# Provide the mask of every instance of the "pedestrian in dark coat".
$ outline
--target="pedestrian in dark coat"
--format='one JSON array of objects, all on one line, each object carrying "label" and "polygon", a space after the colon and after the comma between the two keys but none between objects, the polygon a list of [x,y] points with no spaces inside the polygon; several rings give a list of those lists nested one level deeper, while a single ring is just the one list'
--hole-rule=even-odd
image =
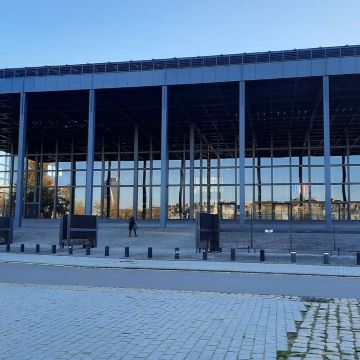
[{"label": "pedestrian in dark coat", "polygon": [[137,232],[136,234],[137,226],[137,225],[135,221],[134,217],[131,217],[129,220],[129,237],[131,237],[131,233],[133,230],[136,238],[137,236]]}]

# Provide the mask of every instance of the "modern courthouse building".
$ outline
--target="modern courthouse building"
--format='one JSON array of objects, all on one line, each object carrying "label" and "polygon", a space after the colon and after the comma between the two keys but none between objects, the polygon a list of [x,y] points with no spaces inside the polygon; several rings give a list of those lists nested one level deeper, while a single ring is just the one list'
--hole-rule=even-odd
[{"label": "modern courthouse building", "polygon": [[63,214],[95,214],[104,219],[127,219],[133,214],[139,219],[156,219],[162,227],[170,219],[193,219],[199,211],[219,214],[221,219],[235,219],[241,223],[251,219],[259,221],[271,220],[322,221],[326,224],[334,220],[360,220],[360,46],[336,47],[172,59],[21,68],[0,70],[0,216],[13,216],[18,226],[23,218],[58,218]]}]

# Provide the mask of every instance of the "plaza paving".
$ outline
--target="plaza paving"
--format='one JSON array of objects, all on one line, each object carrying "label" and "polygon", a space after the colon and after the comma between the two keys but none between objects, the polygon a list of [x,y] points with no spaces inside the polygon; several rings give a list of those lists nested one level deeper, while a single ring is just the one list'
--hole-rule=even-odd
[{"label": "plaza paving", "polygon": [[287,334],[296,332],[296,322],[302,319],[301,311],[306,311],[305,305],[297,299],[283,297],[191,292],[142,290],[56,286],[45,286],[0,284],[1,298],[0,359],[159,359],[276,359],[278,352],[288,350]]}]

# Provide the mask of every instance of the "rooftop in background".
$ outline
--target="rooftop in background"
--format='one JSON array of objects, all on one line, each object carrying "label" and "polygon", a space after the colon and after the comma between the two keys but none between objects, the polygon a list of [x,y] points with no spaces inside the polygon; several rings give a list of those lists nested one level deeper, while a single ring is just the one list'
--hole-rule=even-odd
[{"label": "rooftop in background", "polygon": [[64,65],[0,69],[0,78],[28,77],[35,76],[54,76],[75,74],[126,72],[154,70],[195,68],[204,67],[233,65],[278,62],[304,60],[360,56],[360,45],[345,46],[287,50],[283,51],[248,53],[224,55],[188,57],[180,58],[144,60],[87,64]]}]

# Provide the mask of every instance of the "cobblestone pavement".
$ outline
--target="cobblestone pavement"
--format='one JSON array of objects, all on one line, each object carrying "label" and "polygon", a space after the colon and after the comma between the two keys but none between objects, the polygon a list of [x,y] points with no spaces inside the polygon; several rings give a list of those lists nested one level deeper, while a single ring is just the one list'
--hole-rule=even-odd
[{"label": "cobblestone pavement", "polygon": [[289,359],[293,360],[298,359],[327,359],[332,360],[339,359],[360,359],[360,305],[358,300],[352,299],[335,299],[327,302],[319,303],[312,303],[303,321],[300,326],[298,333],[291,347]]},{"label": "cobblestone pavement", "polygon": [[[288,351],[287,334],[296,332],[296,322],[302,319],[301,311],[306,311],[305,305],[296,298],[283,297],[191,292],[140,290],[59,286],[47,286],[0,284],[0,317],[1,321],[0,334],[0,359],[126,359],[264,359],[269,360],[276,359],[278,351]],[[338,302],[336,306],[348,308],[348,315],[342,321],[347,322],[351,311],[358,311],[357,304]],[[310,314],[318,316],[321,306],[314,304]],[[352,337],[346,350],[355,347],[355,338]],[[311,319],[304,323],[312,326]],[[332,311],[336,318],[336,310]]]}]

